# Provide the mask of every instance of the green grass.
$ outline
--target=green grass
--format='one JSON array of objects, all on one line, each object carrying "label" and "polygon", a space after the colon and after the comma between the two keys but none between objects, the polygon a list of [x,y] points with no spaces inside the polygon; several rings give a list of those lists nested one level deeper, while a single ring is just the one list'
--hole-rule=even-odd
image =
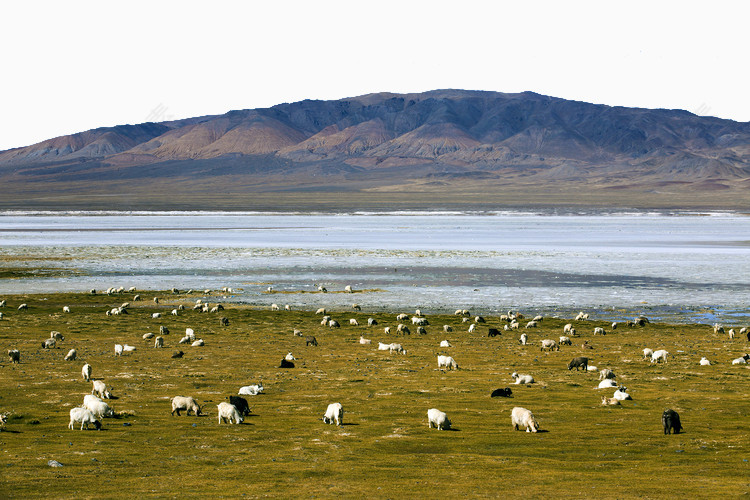
[{"label": "green grass", "polygon": [[[429,316],[428,335],[384,336],[383,326],[396,326],[395,314],[342,311],[332,313],[343,328],[329,331],[311,311],[272,311],[232,305],[217,315],[186,310],[176,317],[167,314],[178,302],[191,306],[199,295],[177,297],[165,292],[139,292],[146,300],[133,303],[133,293],[115,296],[80,294],[9,296],[0,327],[0,347],[21,350],[21,365],[10,365],[4,352],[0,372],[0,412],[12,413],[0,438],[0,496],[15,498],[203,496],[393,498],[449,496],[576,498],[736,497],[750,492],[750,371],[745,366],[732,366],[730,361],[748,350],[747,341],[716,336],[707,325],[650,324],[643,328],[621,327],[605,336],[592,336],[594,326],[610,327],[594,320],[575,324],[580,336],[559,352],[539,352],[539,340],[559,337],[567,320],[546,318],[538,329],[527,330],[533,345],[519,346],[518,331],[487,339],[487,327],[502,325],[496,317],[470,335],[458,316]],[[79,374],[84,361],[93,365],[93,376],[111,385],[118,418],[103,420],[103,431],[68,430],[68,413],[92,388]],[[612,368],[635,399],[615,408],[600,406],[601,395],[612,396],[612,390],[595,390],[597,375],[566,370],[567,361],[582,352],[583,339],[596,347],[586,353],[599,368]],[[267,393],[248,398],[253,414],[241,425],[217,425],[216,404],[262,377]],[[512,431],[509,412],[515,405],[532,409],[543,431],[537,434]],[[195,396],[208,416],[170,417],[170,398],[177,395]],[[659,418],[666,407],[679,411],[686,432],[665,437]],[[446,412],[457,430],[441,432],[427,427],[426,411],[433,406]],[[328,403],[342,402],[345,425],[338,429],[320,420]],[[641,361],[643,347],[665,348],[673,355],[665,366]],[[148,331],[158,333],[159,324],[170,328],[163,350],[140,338]],[[436,369],[436,354],[444,352],[454,356],[461,369],[447,373]],[[186,327],[195,328],[205,347],[176,346]],[[410,353],[404,356],[376,351],[378,341],[401,342]],[[531,373],[539,383],[527,387],[511,385],[510,372]],[[66,337],[54,350],[42,350],[39,344],[53,329]],[[129,300],[131,314],[108,318],[103,311]],[[305,347],[303,338],[292,336],[294,327],[318,338],[319,347]],[[275,368],[289,350],[298,358],[294,370]],[[135,344],[137,351],[115,359],[114,343]],[[512,386],[514,398],[489,398],[493,388]],[[378,327],[348,326],[349,317],[365,325],[368,316],[378,319]],[[62,361],[69,348],[78,349],[79,361]],[[703,354],[717,364],[706,367],[697,364]],[[373,338],[374,346],[359,345],[361,334]],[[186,353],[183,359],[169,358],[177,347]],[[51,458],[65,464],[61,469],[46,466]],[[221,328],[218,316],[228,316],[231,325]],[[437,345],[447,337],[454,347],[442,349]],[[29,311],[15,311],[20,302],[29,303]],[[452,324],[454,333],[442,333],[442,324]],[[166,314],[159,320],[150,317],[157,309]],[[150,299],[157,295],[164,300],[157,306]],[[62,314],[62,305],[70,305],[72,313]]]}]

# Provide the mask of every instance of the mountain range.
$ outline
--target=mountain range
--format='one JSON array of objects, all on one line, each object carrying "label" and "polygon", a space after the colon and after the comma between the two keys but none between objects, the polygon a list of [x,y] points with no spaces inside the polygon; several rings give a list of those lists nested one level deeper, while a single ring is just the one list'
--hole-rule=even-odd
[{"label": "mountain range", "polygon": [[439,90],[412,94],[379,93],[331,101],[305,101],[180,120],[100,128],[47,140],[33,145],[0,152],[0,181],[7,187],[0,208],[194,208],[198,202],[208,208],[275,208],[334,204],[333,197],[350,206],[388,204],[423,206],[568,204],[575,205],[743,207],[750,201],[750,123],[700,116],[681,110],[624,108],[568,100],[526,92],[513,94],[481,91]]}]

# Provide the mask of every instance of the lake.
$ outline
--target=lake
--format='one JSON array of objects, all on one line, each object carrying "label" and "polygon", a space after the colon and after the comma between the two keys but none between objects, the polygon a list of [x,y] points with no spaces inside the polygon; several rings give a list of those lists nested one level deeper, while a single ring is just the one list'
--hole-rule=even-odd
[{"label": "lake", "polygon": [[[564,213],[551,211],[345,213],[341,214],[181,212],[169,213],[98,213],[0,212],[0,266],[75,268],[79,275],[0,280],[0,294],[88,290],[122,286],[143,289],[215,289],[227,286],[235,290],[224,299],[258,305],[287,304],[296,308],[348,308],[356,301],[364,310],[449,311],[459,308],[490,314],[516,309],[532,313],[565,314],[584,309],[601,318],[623,319],[642,313],[656,319],[703,322],[750,323],[750,217],[733,213],[656,212]],[[316,293],[318,284],[327,287],[329,294]],[[357,294],[340,293],[349,284]]]}]

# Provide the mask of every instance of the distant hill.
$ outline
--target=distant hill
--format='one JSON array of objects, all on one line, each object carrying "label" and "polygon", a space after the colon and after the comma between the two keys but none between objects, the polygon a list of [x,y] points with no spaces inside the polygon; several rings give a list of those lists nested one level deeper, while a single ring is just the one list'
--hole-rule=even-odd
[{"label": "distant hill", "polygon": [[750,123],[698,116],[685,111],[614,107],[567,100],[526,92],[517,94],[456,90],[438,90],[416,94],[373,94],[332,101],[307,101],[175,121],[101,128],[0,152],[0,182],[12,188],[0,207],[96,208],[184,208],[197,201],[213,208],[274,208],[277,204],[311,206],[333,191],[349,205],[398,203],[424,206],[465,204],[573,204],[651,206],[746,206],[750,196]]}]

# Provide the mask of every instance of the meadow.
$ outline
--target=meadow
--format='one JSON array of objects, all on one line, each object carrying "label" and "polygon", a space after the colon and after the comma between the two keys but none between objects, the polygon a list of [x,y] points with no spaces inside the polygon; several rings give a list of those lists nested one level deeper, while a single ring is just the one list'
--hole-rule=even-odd
[{"label": "meadow", "polygon": [[[386,325],[395,331],[397,312],[414,313],[412,305],[390,313],[348,310],[330,311],[342,328],[325,328],[314,311],[277,311],[233,304],[218,313],[201,313],[191,310],[197,299],[220,304],[221,295],[140,290],[143,301],[134,301],[134,294],[71,293],[7,296],[0,327],[0,413],[9,413],[8,423],[0,434],[0,496],[11,498],[239,497],[380,498],[474,497],[589,498],[740,497],[750,494],[750,369],[730,363],[750,349],[746,338],[715,334],[709,325],[648,324],[642,327],[612,326],[599,321],[577,321],[573,344],[551,352],[540,352],[541,339],[557,339],[570,318],[545,317],[538,328],[512,332],[488,339],[487,328],[504,326],[498,317],[489,317],[471,334],[460,316],[427,314],[427,334],[402,336],[383,333]],[[80,376],[85,361],[93,366],[93,378],[105,381],[117,398],[109,402],[118,416],[103,419],[103,430],[68,430],[69,409],[80,405],[92,386]],[[586,354],[599,369],[611,368],[634,399],[619,406],[602,407],[601,396],[611,397],[614,389],[596,389],[599,373],[568,371],[570,358]],[[247,397],[253,414],[240,425],[217,424],[217,404],[242,387],[262,380],[266,393]],[[514,431],[509,416],[515,405],[530,409],[539,421],[540,433]],[[204,409],[205,416],[171,416],[170,398],[192,395]],[[455,429],[443,432],[427,428],[427,409],[435,407],[447,413]],[[660,416],[669,407],[680,413],[684,433],[664,436]],[[344,426],[324,425],[323,414],[331,401],[344,406]],[[669,350],[669,362],[656,365],[643,360],[643,347]],[[177,343],[189,326],[206,342],[202,348]],[[456,371],[437,370],[436,355],[449,353],[460,366]],[[141,337],[149,331],[158,335],[160,325],[169,328],[162,350]],[[377,341],[402,343],[407,355],[377,351]],[[54,350],[40,347],[53,329],[66,337]],[[511,372],[532,374],[536,384],[512,385]],[[105,316],[105,310],[129,301],[128,315]],[[134,345],[137,349],[118,358],[114,354],[114,343]],[[295,369],[277,368],[287,351],[295,354]],[[512,387],[512,398],[490,398],[493,389]],[[319,346],[308,346],[293,330],[317,337]],[[20,349],[21,364],[10,364],[6,350]],[[62,360],[71,347],[79,351],[76,361]],[[530,335],[529,345],[521,346],[517,339],[522,331]],[[176,316],[168,313],[180,303],[187,307]],[[360,345],[360,335],[373,339],[373,345]],[[604,327],[608,335],[592,335],[596,326]],[[182,359],[170,358],[176,349],[184,351]],[[698,366],[703,355],[714,365]],[[366,327],[370,316],[378,321],[378,326]],[[220,326],[221,315],[229,319],[229,326]],[[59,461],[63,467],[49,467],[49,460]],[[356,318],[361,326],[349,326],[349,318]],[[453,347],[438,347],[445,338]],[[594,349],[581,349],[586,340]],[[535,311],[521,311],[529,319]],[[29,310],[16,310],[24,302]]]}]

